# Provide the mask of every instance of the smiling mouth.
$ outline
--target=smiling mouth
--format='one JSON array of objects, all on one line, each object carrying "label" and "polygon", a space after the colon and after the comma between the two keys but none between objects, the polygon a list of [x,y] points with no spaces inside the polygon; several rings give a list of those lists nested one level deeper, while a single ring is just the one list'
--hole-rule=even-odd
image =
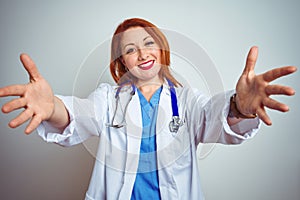
[{"label": "smiling mouth", "polygon": [[137,66],[139,67],[139,68],[143,70],[147,70],[153,67],[154,64],[154,60],[150,60],[150,61],[145,62]]}]

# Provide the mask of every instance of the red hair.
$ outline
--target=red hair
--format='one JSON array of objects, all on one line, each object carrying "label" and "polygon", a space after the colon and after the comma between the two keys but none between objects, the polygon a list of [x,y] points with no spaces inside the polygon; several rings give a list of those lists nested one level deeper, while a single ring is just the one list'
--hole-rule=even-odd
[{"label": "red hair", "polygon": [[[111,48],[110,71],[113,78],[116,83],[120,84],[124,79],[127,80],[123,76],[128,74],[126,67],[122,62],[121,57],[122,59],[121,47],[120,43],[122,38],[122,33],[130,28],[137,27],[142,27],[148,32],[158,45],[160,49],[161,53],[161,69],[159,73],[159,77],[163,80],[163,78],[167,78],[176,86],[181,85],[171,74],[169,69],[170,63],[170,50],[168,42],[164,34],[153,24],[143,19],[137,18],[132,18],[124,21],[119,25],[115,31],[112,39]],[[135,77],[131,76],[126,78],[129,78],[135,80]],[[122,78],[122,81],[119,80]]]}]

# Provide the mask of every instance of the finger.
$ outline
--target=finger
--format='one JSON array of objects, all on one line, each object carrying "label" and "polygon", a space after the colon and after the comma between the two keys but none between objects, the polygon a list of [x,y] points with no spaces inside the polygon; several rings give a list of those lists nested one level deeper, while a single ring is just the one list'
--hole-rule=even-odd
[{"label": "finger", "polygon": [[31,58],[26,54],[24,54],[24,53],[20,55],[20,59],[24,67],[28,73],[30,77],[30,80],[35,80],[39,78],[40,77],[40,73],[39,73],[37,68],[35,64]]},{"label": "finger", "polygon": [[268,85],[265,90],[266,94],[269,95],[286,95],[290,96],[295,94],[295,92],[293,88],[287,86],[277,85]]},{"label": "finger", "polygon": [[283,76],[284,76],[288,75],[297,71],[297,68],[293,66],[285,66],[287,67],[282,67],[273,69],[264,73],[263,75],[263,79],[268,82],[270,82],[274,80]]},{"label": "finger", "polygon": [[26,86],[24,85],[9,85],[11,86],[7,86],[3,88],[0,88],[0,97],[13,96],[22,96],[24,93],[26,89]]},{"label": "finger", "polygon": [[243,73],[245,75],[252,71],[254,71],[254,68],[257,60],[258,54],[258,47],[254,46],[253,46],[250,50],[247,57],[246,62],[246,63]]},{"label": "finger", "polygon": [[257,109],[256,113],[261,120],[267,125],[269,126],[273,124],[272,123],[264,108],[260,108],[258,109]]},{"label": "finger", "polygon": [[25,109],[24,111],[20,113],[17,117],[10,121],[9,125],[11,128],[15,128],[19,126],[29,120],[33,115],[32,111],[29,109]]},{"label": "finger", "polygon": [[16,98],[18,99],[14,99],[7,103],[3,105],[2,110],[4,113],[8,113],[15,110],[22,108],[26,106],[27,102],[25,98]]},{"label": "finger", "polygon": [[283,112],[285,112],[289,111],[289,107],[286,105],[275,100],[271,98],[265,98],[263,101],[264,106],[265,106],[271,109],[276,110]]},{"label": "finger", "polygon": [[34,131],[39,125],[42,121],[40,117],[37,115],[35,115],[31,120],[29,124],[28,125],[25,130],[25,134],[27,134],[27,135]]}]

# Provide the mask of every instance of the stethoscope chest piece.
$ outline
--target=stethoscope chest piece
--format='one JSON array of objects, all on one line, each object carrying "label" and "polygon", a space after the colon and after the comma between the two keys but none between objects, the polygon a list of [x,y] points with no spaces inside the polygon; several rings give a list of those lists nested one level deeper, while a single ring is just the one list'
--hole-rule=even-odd
[{"label": "stethoscope chest piece", "polygon": [[169,124],[169,128],[170,132],[175,133],[177,133],[179,129],[179,127],[183,125],[183,121],[178,117],[180,116],[172,116],[172,119]]}]

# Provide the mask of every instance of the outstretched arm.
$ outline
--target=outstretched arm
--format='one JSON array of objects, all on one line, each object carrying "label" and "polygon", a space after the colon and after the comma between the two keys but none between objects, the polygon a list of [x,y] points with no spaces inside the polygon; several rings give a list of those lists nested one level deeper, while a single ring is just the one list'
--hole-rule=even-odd
[{"label": "outstretched arm", "polygon": [[54,96],[51,87],[38,71],[38,70],[35,64],[29,56],[25,54],[21,54],[20,59],[29,76],[29,83],[21,85],[12,85],[0,88],[0,97],[15,96],[20,96],[12,100],[3,105],[2,112],[9,113],[15,110],[25,108],[17,117],[13,119],[9,122],[9,126],[13,128],[17,127],[23,124],[27,121],[30,120],[30,121],[25,130],[25,133],[28,134],[35,130],[42,121],[47,120],[54,126],[62,130],[69,124],[69,118],[68,113],[64,105],[61,100]]},{"label": "outstretched arm", "polygon": [[[274,80],[279,78],[296,72],[297,68],[293,66],[288,66],[272,69],[262,74],[256,75],[254,71],[255,66],[258,55],[258,47],[252,47],[249,52],[244,70],[236,85],[236,107],[241,114],[247,116],[251,116],[255,113],[265,124],[270,125],[272,124],[270,117],[266,114],[266,107],[270,109],[277,110],[282,112],[286,112],[290,109],[288,106],[271,98],[270,95],[286,95],[290,96],[295,94],[294,89],[290,87],[282,85],[273,85],[269,83]],[[242,119],[228,118],[229,124],[233,124],[237,122]]]}]

